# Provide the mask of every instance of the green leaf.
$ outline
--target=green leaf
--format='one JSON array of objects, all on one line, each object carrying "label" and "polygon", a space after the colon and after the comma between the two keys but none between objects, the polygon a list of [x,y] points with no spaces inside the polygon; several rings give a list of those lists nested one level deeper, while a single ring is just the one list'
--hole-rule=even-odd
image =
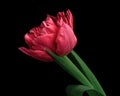
[{"label": "green leaf", "polygon": [[86,64],[80,57],[80,55],[79,57],[75,51],[72,51],[68,56],[72,61],[79,69],[80,71],[81,69],[81,71],[87,78],[90,82],[96,89],[97,90],[103,94],[103,96],[107,96],[106,95],[104,91],[98,81],[94,74],[92,72]]},{"label": "green leaf", "polygon": [[85,93],[86,93],[90,96],[105,96],[103,95],[95,89],[93,88],[87,87],[89,86],[79,85],[69,85],[66,89],[67,96],[83,96],[84,94]]},{"label": "green leaf", "polygon": [[84,85],[88,86],[92,88],[93,86],[92,85],[84,75],[75,65],[75,64],[72,63],[70,59],[66,56],[58,56],[50,51],[48,50],[46,50],[49,55],[54,59],[59,66],[60,66],[67,72],[72,76],[78,80],[78,81]]}]

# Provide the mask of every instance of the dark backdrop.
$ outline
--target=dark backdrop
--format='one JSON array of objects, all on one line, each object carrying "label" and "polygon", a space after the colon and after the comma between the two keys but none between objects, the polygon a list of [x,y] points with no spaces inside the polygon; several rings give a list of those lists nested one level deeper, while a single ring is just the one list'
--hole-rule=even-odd
[{"label": "dark backdrop", "polygon": [[50,63],[50,62],[47,63],[36,60],[24,54],[18,50],[18,47],[22,46],[26,46],[26,45],[23,38],[25,33],[29,31],[32,27],[34,27],[38,25],[45,19],[47,14],[53,15],[56,16],[57,12],[61,11],[65,11],[68,9],[70,9],[73,15],[74,19],[74,31],[77,37],[78,41],[77,45],[74,49],[87,64],[91,69],[95,75],[98,79],[106,93],[110,96],[114,96],[113,93],[113,80],[114,75],[112,75],[113,68],[113,57],[110,56],[115,53],[115,48],[113,49],[110,47],[115,45],[114,44],[113,40],[111,39],[113,28],[111,25],[113,23],[111,23],[113,19],[111,15],[111,11],[112,9],[108,2],[100,1],[88,1],[80,0],[79,2],[74,0],[63,0],[65,1],[59,0],[51,0],[48,2],[47,0],[44,0],[35,2],[37,1],[22,2],[17,1],[12,4],[7,3],[10,5],[6,7],[5,16],[6,18],[6,23],[5,21],[6,28],[3,30],[7,30],[7,34],[6,39],[8,39],[7,42],[7,51],[6,49],[7,55],[5,56],[6,60],[5,67],[8,70],[3,72],[6,73],[4,86],[7,94],[17,95],[21,94],[21,95],[25,94],[26,95],[30,94],[36,96],[37,93],[40,96],[45,96],[48,94],[54,96],[66,96],[65,89],[67,85],[72,84],[78,84],[78,82],[67,73],[54,62]]}]

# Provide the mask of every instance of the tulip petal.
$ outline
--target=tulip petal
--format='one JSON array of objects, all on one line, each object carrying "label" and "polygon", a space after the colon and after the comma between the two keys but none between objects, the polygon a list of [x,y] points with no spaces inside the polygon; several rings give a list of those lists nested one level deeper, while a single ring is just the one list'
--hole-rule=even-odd
[{"label": "tulip petal", "polygon": [[[49,35],[49,33],[56,33],[57,29],[56,23],[52,20],[56,18],[49,16],[51,15],[47,15],[47,16],[46,20],[41,23],[40,27],[45,28],[45,29]],[[41,28],[41,30],[42,30],[42,29]]]},{"label": "tulip petal", "polygon": [[27,55],[33,57],[35,59],[40,60],[45,62],[52,61],[54,60],[44,51],[36,50],[28,49],[24,47],[21,47],[18,49]]},{"label": "tulip petal", "polygon": [[46,16],[52,18],[52,19],[55,24],[57,20],[57,17],[50,15],[48,15]]},{"label": "tulip petal", "polygon": [[66,17],[64,12],[58,12],[57,17],[58,19],[62,18],[64,22],[68,24],[68,21]]},{"label": "tulip petal", "polygon": [[55,52],[56,46],[55,41],[56,37],[55,34],[46,34],[48,35],[40,36],[39,36],[33,40],[33,44],[34,44],[32,47],[32,49],[38,50],[42,50],[43,51],[47,48],[54,52]]},{"label": "tulip petal", "polygon": [[32,39],[28,33],[26,33],[24,37],[25,41],[30,48],[33,44],[32,45],[32,41],[33,37]]},{"label": "tulip petal", "polygon": [[75,46],[77,42],[76,36],[75,35],[71,27],[64,23],[63,26],[62,25],[57,35],[56,41],[57,47],[56,53],[61,56],[69,53]]},{"label": "tulip petal", "polygon": [[69,9],[66,11],[66,15],[67,17],[68,23],[73,30],[73,18],[72,14]]},{"label": "tulip petal", "polygon": [[73,18],[72,14],[69,9],[66,11],[66,16],[64,12],[58,12],[57,17],[60,22],[60,18],[61,19],[73,29]]}]

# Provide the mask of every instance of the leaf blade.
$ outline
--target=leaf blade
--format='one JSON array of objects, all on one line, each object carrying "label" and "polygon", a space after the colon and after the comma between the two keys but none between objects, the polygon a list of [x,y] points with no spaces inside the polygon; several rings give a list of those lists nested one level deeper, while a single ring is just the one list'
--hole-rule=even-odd
[{"label": "leaf blade", "polygon": [[77,56],[79,55],[74,51],[70,51],[72,52],[67,56],[74,62],[76,62],[73,64],[77,64],[76,65],[79,69],[79,70],[83,71],[82,72],[87,78],[95,88],[105,96],[106,96],[106,95],[100,84],[97,79],[93,73],[89,68],[85,62],[79,57],[81,56]]},{"label": "leaf blade", "polygon": [[68,96],[83,96],[85,92],[90,96],[103,96],[100,92],[99,93],[96,89],[88,87],[89,86],[79,85],[70,85],[66,88],[66,92]]}]

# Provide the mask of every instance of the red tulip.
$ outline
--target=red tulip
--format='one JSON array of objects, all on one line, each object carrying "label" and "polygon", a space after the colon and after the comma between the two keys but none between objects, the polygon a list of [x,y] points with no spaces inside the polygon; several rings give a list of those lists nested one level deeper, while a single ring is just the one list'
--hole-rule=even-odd
[{"label": "red tulip", "polygon": [[58,12],[57,16],[56,17],[48,15],[45,21],[42,22],[40,26],[36,27],[31,29],[29,33],[26,33],[24,37],[26,42],[29,48],[21,47],[18,49],[22,51],[22,52],[36,59],[43,61],[53,61],[52,57],[49,56],[46,51],[46,48],[53,52],[54,53],[60,56],[62,56],[66,55],[71,52],[71,50],[75,47],[77,40],[75,35],[73,31],[73,17],[71,12],[69,11],[71,10],[67,10],[65,16],[64,12]]}]

